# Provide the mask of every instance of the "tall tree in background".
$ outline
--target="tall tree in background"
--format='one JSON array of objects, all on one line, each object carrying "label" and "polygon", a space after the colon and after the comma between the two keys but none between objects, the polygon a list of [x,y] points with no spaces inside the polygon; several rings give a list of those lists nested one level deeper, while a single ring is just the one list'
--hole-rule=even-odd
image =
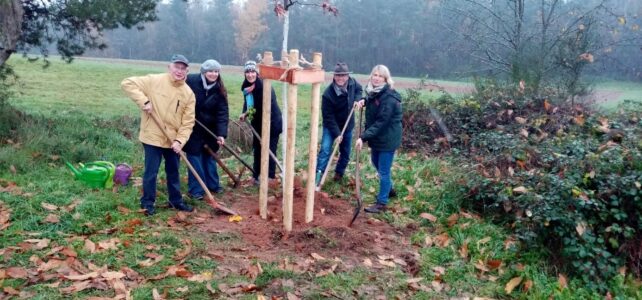
[{"label": "tall tree in background", "polygon": [[265,22],[264,17],[267,12],[267,2],[264,0],[247,0],[242,7],[238,8],[234,22],[234,27],[236,31],[235,36],[235,44],[241,60],[247,59],[249,56],[249,51],[260,37],[268,28]]},{"label": "tall tree in background", "polygon": [[[103,48],[107,46],[101,39],[103,31],[120,27],[130,28],[143,22],[156,20],[155,11],[157,0],[101,1],[88,1],[72,0],[68,1],[10,0],[2,0],[0,14],[3,25],[3,29],[0,33],[3,37],[2,54],[0,58],[0,65],[4,65],[5,61],[12,53],[20,51],[26,53],[33,48],[37,48],[46,57],[48,53],[48,46],[51,44],[55,45],[57,52],[65,59],[70,61],[74,55],[80,55],[88,48]],[[4,30],[6,20],[22,21],[20,30]],[[13,44],[11,41],[15,41],[15,49]],[[17,8],[19,3],[21,9]],[[5,40],[10,42],[4,44]]]}]

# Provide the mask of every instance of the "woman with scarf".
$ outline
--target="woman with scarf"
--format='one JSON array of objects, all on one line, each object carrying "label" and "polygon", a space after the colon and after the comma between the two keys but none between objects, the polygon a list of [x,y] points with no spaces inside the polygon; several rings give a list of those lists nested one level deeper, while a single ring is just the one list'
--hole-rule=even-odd
[{"label": "woman with scarf", "polygon": [[394,82],[388,68],[383,65],[377,65],[372,69],[366,89],[366,99],[358,102],[358,107],[366,107],[366,118],[365,129],[357,141],[355,146],[361,149],[363,143],[367,143],[371,150],[371,160],[379,175],[379,190],[375,204],[365,208],[366,213],[380,213],[386,210],[389,198],[397,195],[392,188],[391,169],[395,151],[401,145],[402,129],[402,113],[401,96],[394,88]]},{"label": "woman with scarf", "polygon": [[[243,112],[240,117],[241,121],[249,120],[252,127],[258,132],[262,133],[263,88],[263,84],[258,72],[256,62],[252,61],[247,61],[244,66],[245,79],[241,88],[244,98]],[[277,153],[277,148],[279,137],[282,131],[282,114],[277,102],[274,89],[272,87],[271,92],[271,111],[269,148],[273,153]],[[261,141],[255,137],[253,139],[253,155],[254,159],[253,166],[253,172],[254,184],[258,186],[258,181],[260,174],[261,148]],[[269,159],[268,178],[275,179],[275,160]]]},{"label": "woman with scarf", "polygon": [[[215,193],[223,192],[220,182],[215,160],[204,147],[208,147],[215,152],[219,149],[219,145],[224,145],[228,127],[229,115],[227,92],[220,74],[221,66],[216,60],[210,59],[201,64],[200,73],[188,75],[186,82],[195,94],[196,102],[195,112],[196,119],[191,136],[183,149],[186,153],[188,159],[209,190]],[[205,192],[192,173],[188,171],[188,194],[192,199],[202,200]],[[204,127],[214,133],[216,137],[212,136]]]}]

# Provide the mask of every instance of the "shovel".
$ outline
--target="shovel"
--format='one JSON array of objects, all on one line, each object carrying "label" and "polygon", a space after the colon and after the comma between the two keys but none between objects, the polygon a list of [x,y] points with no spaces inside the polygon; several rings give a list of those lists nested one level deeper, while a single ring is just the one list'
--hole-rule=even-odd
[{"label": "shovel", "polygon": [[233,181],[234,183],[233,187],[235,188],[239,186],[240,181],[223,162],[218,156],[208,145],[204,145],[205,150],[212,156],[219,165],[228,175]]},{"label": "shovel", "polygon": [[[225,144],[221,145],[228,151],[236,158],[245,166],[251,170],[254,168],[251,166],[240,157],[241,156]],[[203,124],[199,121],[195,119],[195,122],[201,126],[202,128],[216,139],[218,139],[218,136],[211,131]]]},{"label": "shovel", "polygon": [[[329,169],[335,155],[340,145],[340,143],[336,143],[331,154],[325,169],[318,185],[316,188],[317,193],[318,192],[322,190],[321,189],[324,183]],[[341,137],[343,137],[349,123],[351,117],[354,111],[354,106],[353,106],[348,116],[340,134]]]},{"label": "shovel", "polygon": [[[354,211],[351,221],[349,223],[348,227],[351,227],[353,223],[356,219],[361,211],[362,205],[362,200],[360,190],[361,181],[360,180],[360,153],[361,149],[357,148],[355,151],[356,158],[355,173],[355,193],[357,202],[357,206]],[[363,108],[361,108],[359,113],[358,136],[362,135],[361,134],[361,128]]]},{"label": "shovel", "polygon": [[[188,168],[204,190],[207,196],[206,201],[209,205],[216,209],[220,210],[228,214],[232,215],[236,215],[238,214],[234,211],[221,205],[213,199],[214,198],[207,187],[186,157],[185,153],[182,151],[180,151],[179,155],[186,164]],[[171,137],[166,130],[164,125],[162,121],[158,118],[153,111],[148,113],[152,118],[156,124],[161,130],[166,137],[171,141]]]}]

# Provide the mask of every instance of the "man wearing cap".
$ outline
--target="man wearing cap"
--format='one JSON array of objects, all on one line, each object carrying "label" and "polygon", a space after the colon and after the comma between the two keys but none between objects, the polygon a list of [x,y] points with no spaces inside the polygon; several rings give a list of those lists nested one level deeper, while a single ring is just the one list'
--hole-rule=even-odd
[{"label": "man wearing cap", "polygon": [[[158,171],[162,159],[165,159],[165,169],[170,206],[178,210],[190,212],[194,209],[183,202],[180,190],[179,169],[179,154],[191,134],[195,117],[195,98],[191,89],[184,83],[188,72],[189,61],[183,55],[177,54],[171,57],[167,73],[155,74],[125,78],[121,83],[121,89],[141,108],[141,120],[139,138],[143,145],[145,156],[145,162],[143,180],[143,195],[140,200],[146,215],[152,215],[156,212],[154,206],[156,195],[156,188]],[[155,114],[163,124],[171,138],[168,139],[149,114]]]},{"label": "man wearing cap", "polygon": [[[324,92],[322,98],[322,106],[323,126],[322,139],[319,153],[317,161],[316,183],[318,184],[330,158],[331,150],[334,141],[340,143],[339,150],[340,154],[338,162],[335,169],[334,180],[341,180],[349,161],[350,153],[350,146],[352,138],[352,131],[354,127],[354,115],[348,119],[349,114],[355,102],[362,98],[362,87],[353,77],[349,76],[350,72],[346,63],[340,62],[335,65],[333,80],[332,84],[327,87]],[[348,125],[342,137],[341,130],[348,121]]]},{"label": "man wearing cap", "polygon": [[[184,149],[190,162],[209,190],[215,193],[219,193],[223,190],[220,183],[215,160],[204,147],[208,147],[216,153],[220,145],[224,145],[227,135],[229,116],[227,93],[223,80],[220,74],[221,66],[219,62],[209,58],[201,64],[200,73],[187,75],[186,84],[191,88],[195,95],[196,101],[195,112],[198,123],[194,125],[193,131]],[[192,173],[188,171],[188,195],[194,199],[202,200],[205,192]],[[207,130],[213,132],[217,137],[212,136]]]}]

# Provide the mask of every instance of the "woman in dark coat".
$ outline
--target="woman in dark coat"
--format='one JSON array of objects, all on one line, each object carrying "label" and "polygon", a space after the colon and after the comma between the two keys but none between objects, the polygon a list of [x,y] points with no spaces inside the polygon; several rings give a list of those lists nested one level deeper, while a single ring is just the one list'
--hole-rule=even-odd
[{"label": "woman in dark coat", "polygon": [[[258,74],[256,62],[252,61],[247,61],[244,66],[245,79],[241,88],[245,99],[243,108],[243,112],[240,117],[241,121],[249,120],[251,125],[257,132],[262,133],[262,127],[263,91],[263,84],[261,79]],[[277,153],[277,148],[279,137],[282,131],[282,114],[277,102],[274,89],[272,87],[271,92],[271,108],[270,137],[269,148],[273,153]],[[255,137],[253,139],[253,154],[254,158],[253,167],[253,177],[257,185],[260,174],[261,148],[261,141]],[[275,160],[269,159],[268,177],[272,179],[275,178]]]},{"label": "woman in dark coat", "polygon": [[402,129],[402,113],[401,96],[394,88],[394,82],[387,67],[383,65],[378,65],[373,68],[367,85],[365,89],[366,99],[359,102],[358,106],[366,106],[366,118],[365,129],[356,143],[356,147],[361,148],[363,143],[367,143],[371,150],[371,160],[379,175],[379,192],[374,205],[365,208],[365,212],[378,213],[385,211],[390,196],[394,196],[395,192],[392,188],[391,169],[396,149],[401,145]]},{"label": "woman in dark coat", "polygon": [[[196,120],[191,136],[183,149],[186,153],[188,159],[209,190],[215,193],[219,193],[223,190],[221,186],[215,160],[205,148],[206,146],[216,153],[220,145],[224,145],[228,130],[229,112],[227,94],[222,77],[220,75],[221,66],[216,60],[210,59],[201,64],[200,74],[189,74],[186,81],[195,94],[196,102],[195,110]],[[205,192],[192,173],[188,171],[188,193],[191,198],[201,200]],[[215,134],[216,138],[206,131],[203,126]]]}]

